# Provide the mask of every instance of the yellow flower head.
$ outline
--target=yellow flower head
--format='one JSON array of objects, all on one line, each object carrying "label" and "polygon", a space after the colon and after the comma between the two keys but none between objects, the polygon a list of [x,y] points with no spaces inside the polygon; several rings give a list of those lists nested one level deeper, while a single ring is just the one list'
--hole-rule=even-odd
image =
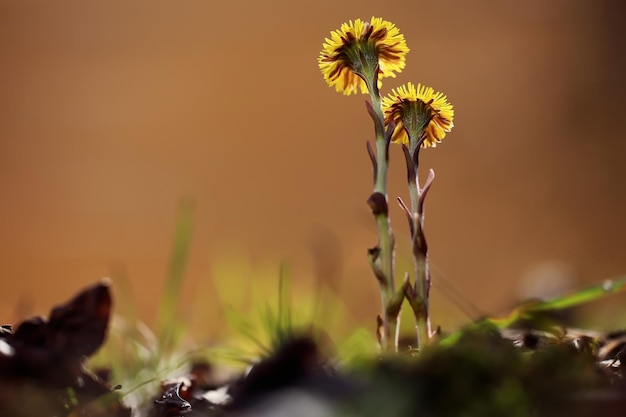
[{"label": "yellow flower head", "polygon": [[343,24],[339,30],[331,32],[331,38],[326,38],[318,62],[321,71],[328,85],[345,95],[349,95],[358,91],[364,94],[368,93],[368,83],[380,87],[380,79],[384,77],[395,77],[405,66],[405,55],[409,52],[404,37],[395,25],[380,18],[372,17],[369,23],[358,19]]},{"label": "yellow flower head", "polygon": [[396,123],[392,137],[392,141],[396,143],[402,143],[415,148],[420,140],[422,147],[434,147],[443,140],[447,132],[451,131],[453,124],[454,110],[452,104],[447,102],[447,97],[440,92],[436,92],[430,87],[409,83],[394,90],[381,101],[385,118],[385,124]]}]

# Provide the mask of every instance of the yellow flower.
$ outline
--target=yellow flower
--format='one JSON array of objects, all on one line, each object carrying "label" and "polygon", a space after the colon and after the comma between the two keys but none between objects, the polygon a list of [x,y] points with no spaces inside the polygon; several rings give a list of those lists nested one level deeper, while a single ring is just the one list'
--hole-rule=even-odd
[{"label": "yellow flower", "polygon": [[339,30],[331,32],[331,38],[326,38],[322,51],[318,59],[319,67],[328,85],[345,95],[360,92],[364,94],[368,93],[368,85],[380,87],[380,79],[384,77],[395,77],[405,66],[405,55],[409,52],[404,37],[395,25],[380,18],[372,17],[369,23],[358,19],[343,24]]},{"label": "yellow flower", "polygon": [[385,124],[395,123],[395,128],[391,140],[396,143],[403,143],[412,147],[416,147],[420,140],[422,147],[434,147],[443,140],[447,132],[451,131],[453,124],[454,110],[452,104],[447,102],[447,97],[440,92],[436,92],[430,87],[409,83],[394,90],[386,97],[382,101],[383,112],[385,117]]}]

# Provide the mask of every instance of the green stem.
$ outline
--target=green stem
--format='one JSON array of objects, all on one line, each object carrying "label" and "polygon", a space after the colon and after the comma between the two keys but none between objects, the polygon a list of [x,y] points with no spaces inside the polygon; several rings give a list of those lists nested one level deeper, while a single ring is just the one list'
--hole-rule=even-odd
[{"label": "green stem", "polygon": [[[393,349],[397,352],[398,325],[397,316],[388,313],[387,308],[395,293],[394,267],[393,263],[394,259],[394,240],[388,210],[376,214],[380,252],[379,256],[382,274],[384,279],[380,284],[382,314],[383,324],[383,349],[387,351]],[[386,205],[388,200],[387,189],[388,165],[388,144],[385,136],[384,119],[379,91],[376,82],[368,83],[374,116],[376,139],[376,178],[373,191],[384,196]],[[392,339],[392,329],[395,335]]]},{"label": "green stem", "polygon": [[423,208],[419,202],[422,192],[419,185],[418,162],[418,157],[414,158],[415,152],[419,152],[418,148],[422,143],[415,138],[411,138],[409,150],[411,157],[407,162],[413,165],[414,178],[409,178],[409,190],[411,202],[411,212],[413,227],[413,237],[412,235],[415,275],[415,293],[417,302],[414,306],[414,313],[416,321],[418,344],[420,352],[430,339],[431,331],[431,327],[429,309],[429,302],[430,282],[428,260],[428,251],[424,235],[424,217]]}]

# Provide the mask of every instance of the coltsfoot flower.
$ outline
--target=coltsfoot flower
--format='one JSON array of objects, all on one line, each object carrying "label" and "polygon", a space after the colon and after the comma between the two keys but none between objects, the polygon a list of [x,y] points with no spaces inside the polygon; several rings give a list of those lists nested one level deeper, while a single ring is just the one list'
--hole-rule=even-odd
[{"label": "coltsfoot flower", "polygon": [[396,26],[392,23],[373,16],[369,22],[358,19],[342,24],[341,29],[331,32],[331,38],[326,38],[322,51],[318,59],[319,67],[327,84],[346,95],[360,92],[364,94],[368,93],[368,85],[380,87],[382,77],[395,77],[405,66],[405,56],[408,52],[405,39]]},{"label": "coltsfoot flower", "polygon": [[454,110],[452,104],[448,103],[446,96],[430,87],[409,83],[395,89],[386,97],[382,101],[383,112],[385,117],[385,124],[395,123],[395,128],[392,137],[392,142],[405,144],[411,147],[416,147],[421,140],[421,147],[434,147],[443,140],[446,134],[452,130],[453,124]]}]

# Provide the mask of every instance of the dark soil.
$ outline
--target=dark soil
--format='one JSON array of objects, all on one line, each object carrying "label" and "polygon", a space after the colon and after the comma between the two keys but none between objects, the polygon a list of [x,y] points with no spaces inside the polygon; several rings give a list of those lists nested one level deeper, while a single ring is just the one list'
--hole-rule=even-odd
[{"label": "dark soil", "polygon": [[[149,417],[198,416],[407,416],[622,416],[626,409],[626,386],[621,358],[626,346],[625,333],[599,334],[562,328],[548,331],[530,328],[502,331],[493,326],[476,324],[466,328],[456,342],[445,346],[435,343],[419,355],[410,350],[394,356],[377,357],[349,369],[337,366],[310,332],[295,335],[287,340],[270,356],[263,359],[247,372],[231,381],[215,382],[211,376],[212,364],[201,362],[191,364],[188,375],[178,381],[164,382],[145,409]],[[110,289],[107,283],[99,283],[80,292],[71,300],[52,309],[48,319],[34,318],[24,320],[15,327],[4,325],[0,331],[0,416],[75,417],[126,417],[140,413],[125,406],[119,388],[104,369],[95,374],[84,367],[84,360],[96,352],[105,340],[111,313]],[[226,394],[225,401],[211,402],[206,394],[220,389]]]}]

